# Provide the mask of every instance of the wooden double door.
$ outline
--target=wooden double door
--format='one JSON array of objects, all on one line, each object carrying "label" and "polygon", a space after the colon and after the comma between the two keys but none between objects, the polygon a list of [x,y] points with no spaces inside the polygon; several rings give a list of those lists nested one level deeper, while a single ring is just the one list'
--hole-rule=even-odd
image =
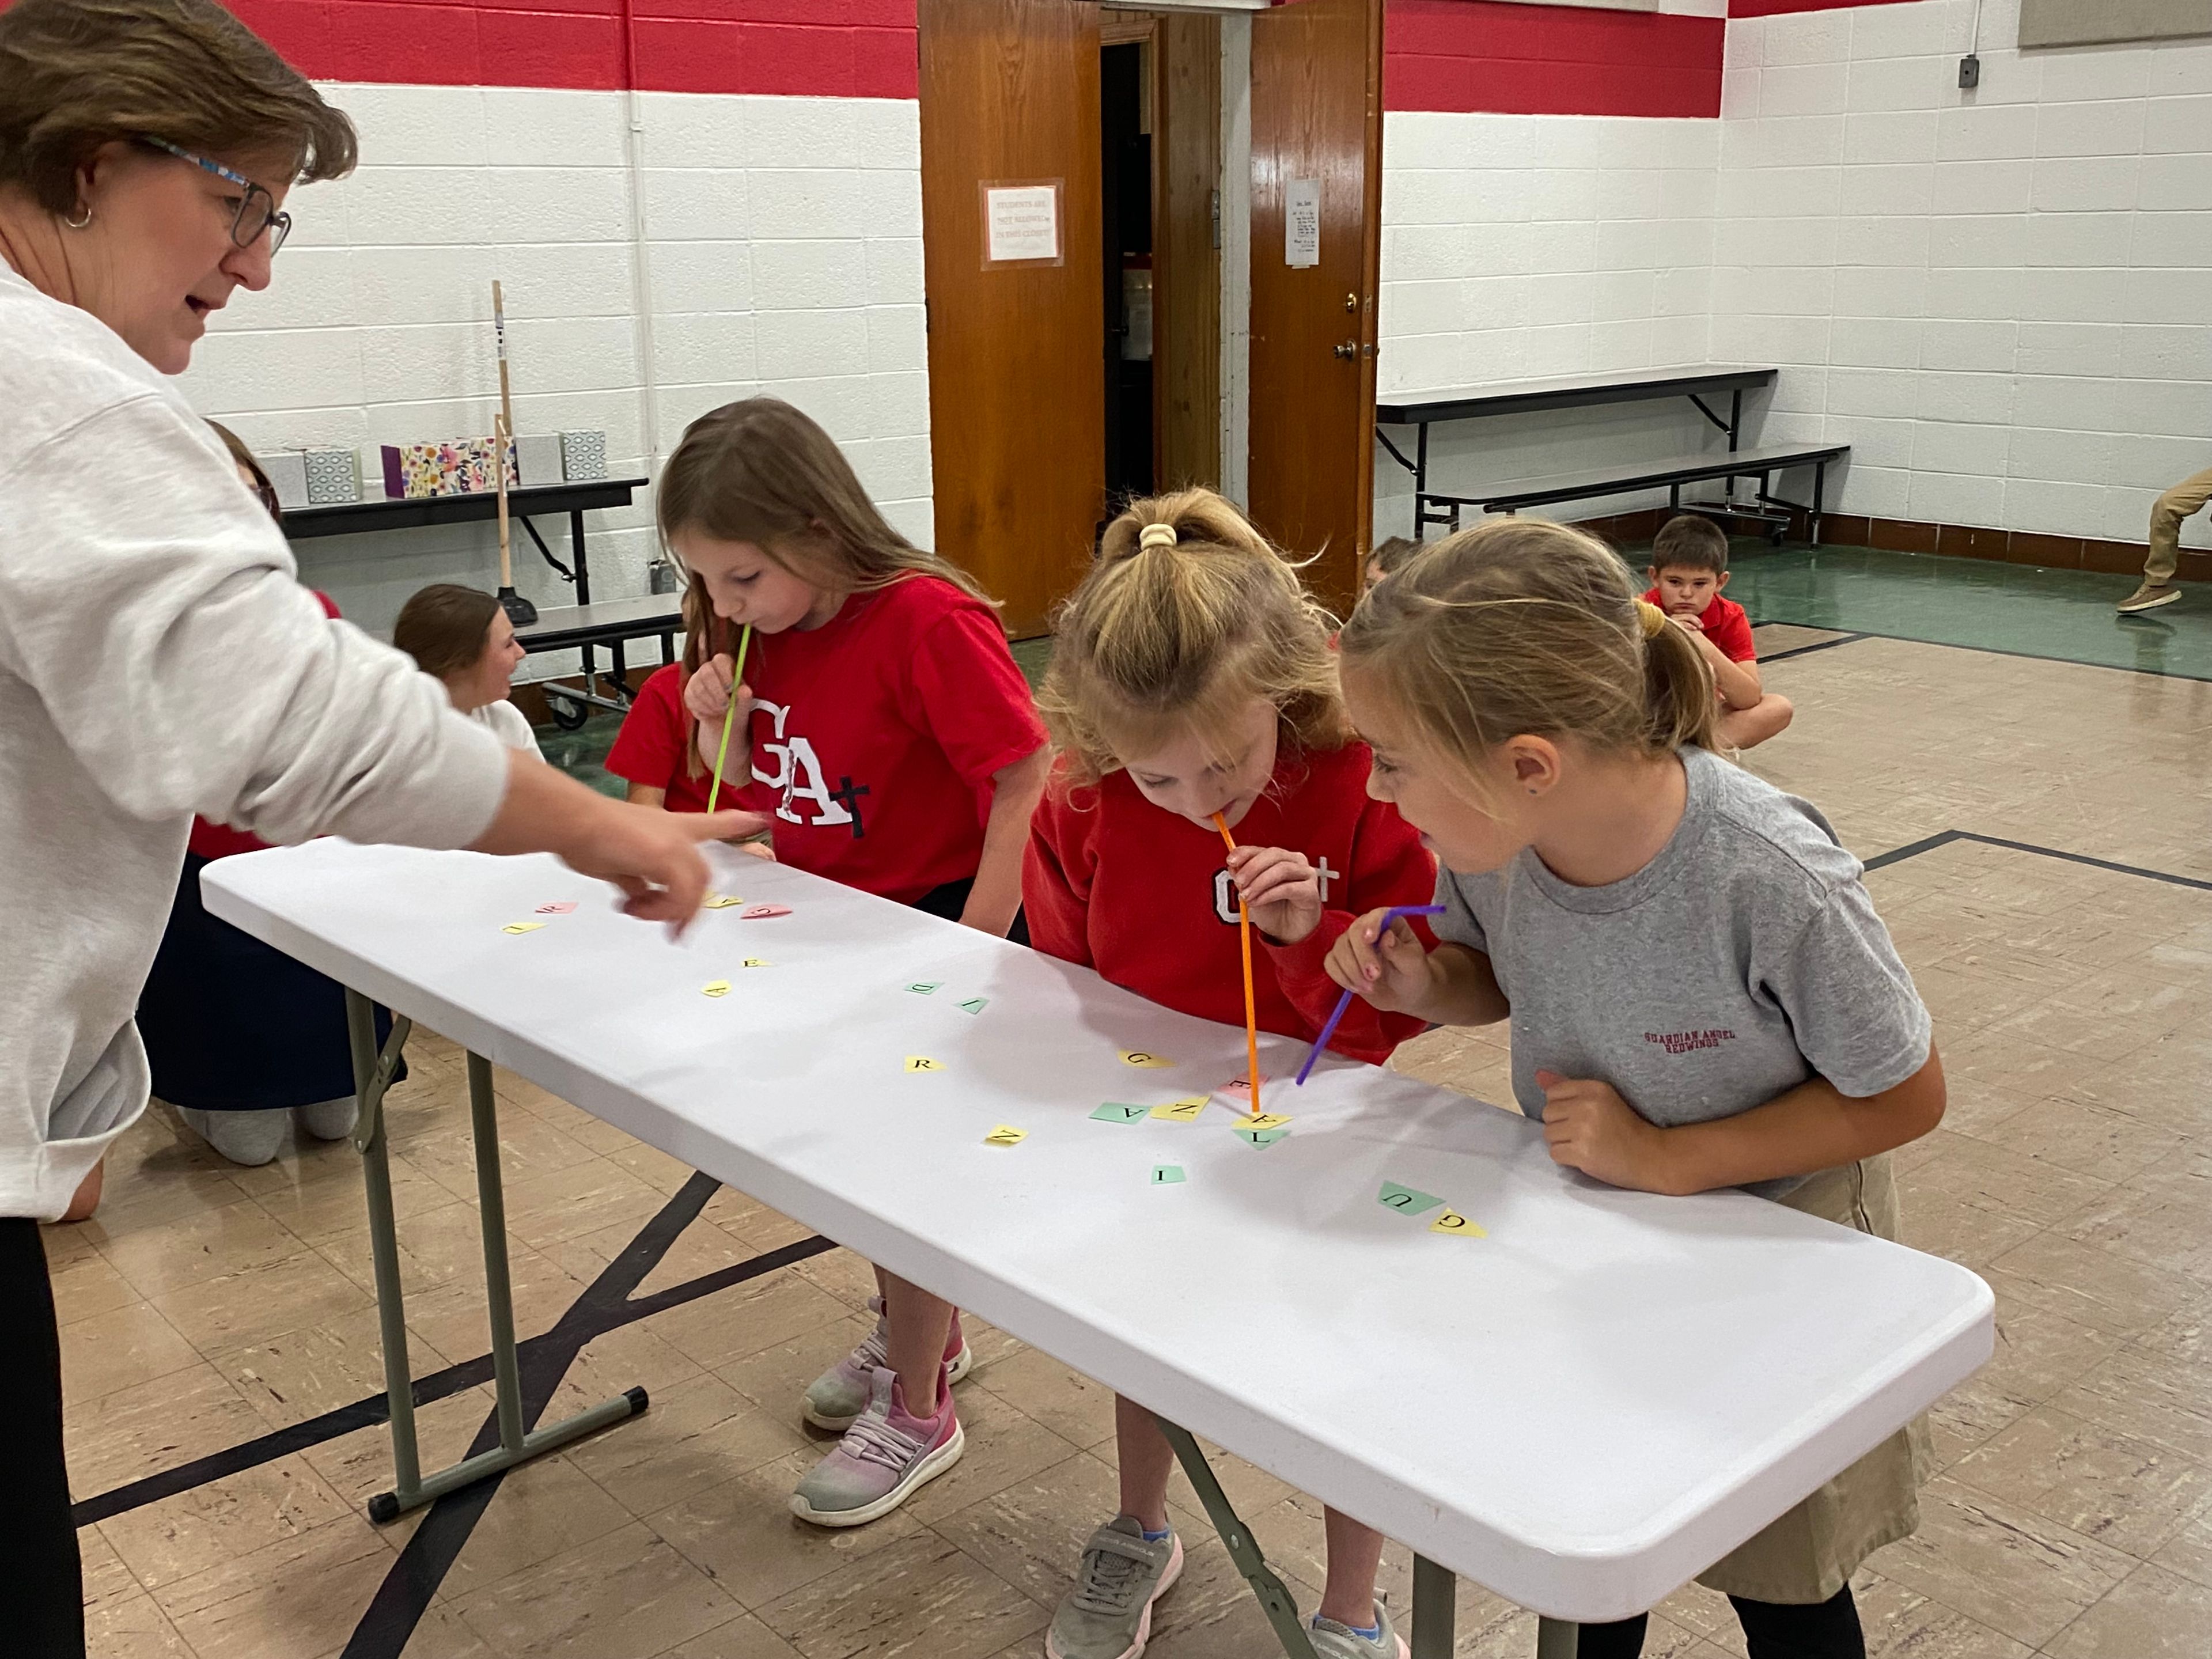
[{"label": "wooden double door", "polygon": [[[1107,511],[1100,100],[1101,9],[1086,0],[920,0],[921,108],[936,544],[1005,602],[1006,623],[1018,637],[1043,632],[1052,607],[1081,579]],[[1341,607],[1354,595],[1370,534],[1379,223],[1382,0],[1297,0],[1251,17],[1248,507],[1256,524],[1283,547],[1319,558],[1308,574],[1323,598]],[[1185,362],[1161,366],[1176,386],[1216,384]],[[1053,198],[1052,253],[1044,255],[1039,191]],[[1189,170],[1189,146],[1179,143],[1154,176]],[[1174,334],[1178,351],[1219,350],[1218,324],[1210,342]]]}]

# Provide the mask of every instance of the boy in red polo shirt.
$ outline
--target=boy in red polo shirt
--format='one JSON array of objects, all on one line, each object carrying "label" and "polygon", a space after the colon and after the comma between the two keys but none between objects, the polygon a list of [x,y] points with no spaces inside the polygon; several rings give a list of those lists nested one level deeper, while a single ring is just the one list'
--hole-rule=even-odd
[{"label": "boy in red polo shirt", "polygon": [[1722,596],[1729,580],[1727,537],[1711,520],[1685,513],[1668,520],[1655,538],[1648,574],[1653,584],[1644,598],[1696,640],[1712,672],[1721,709],[1716,733],[1723,746],[1741,750],[1765,741],[1788,727],[1795,711],[1786,698],[1763,691],[1751,627],[1744,608]]}]

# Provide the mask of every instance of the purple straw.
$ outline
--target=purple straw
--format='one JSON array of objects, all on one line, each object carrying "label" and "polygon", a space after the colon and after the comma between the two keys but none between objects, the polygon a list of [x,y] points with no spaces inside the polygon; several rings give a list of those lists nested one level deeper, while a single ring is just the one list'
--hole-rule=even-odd
[{"label": "purple straw", "polygon": [[[1296,1085],[1303,1087],[1313,1066],[1344,1016],[1354,994],[1353,988],[1346,988],[1320,1033],[1295,1079]],[[1443,914],[1446,906],[1432,904],[1392,907],[1385,911],[1377,935],[1377,945],[1399,918],[1414,915],[1431,915]]]}]

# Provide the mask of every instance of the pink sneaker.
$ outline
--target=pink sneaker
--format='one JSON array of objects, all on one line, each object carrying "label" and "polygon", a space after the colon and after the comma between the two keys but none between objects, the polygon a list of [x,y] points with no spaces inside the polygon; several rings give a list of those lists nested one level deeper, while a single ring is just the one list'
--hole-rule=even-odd
[{"label": "pink sneaker", "polygon": [[940,1381],[938,1416],[922,1420],[908,1413],[897,1376],[885,1366],[873,1372],[870,1401],[837,1445],[803,1479],[789,1502],[793,1512],[804,1520],[829,1528],[857,1526],[879,1518],[902,1504],[915,1492],[958,1462],[965,1444],[947,1382]]},{"label": "pink sneaker", "polygon": [[[888,1364],[888,1328],[881,1297],[870,1297],[867,1306],[878,1316],[876,1326],[854,1351],[817,1378],[805,1395],[801,1411],[806,1422],[832,1431],[845,1431],[865,1410],[871,1397],[874,1370]],[[954,1310],[944,1357],[951,1383],[961,1381],[973,1369],[973,1356],[963,1338],[959,1314]]]}]

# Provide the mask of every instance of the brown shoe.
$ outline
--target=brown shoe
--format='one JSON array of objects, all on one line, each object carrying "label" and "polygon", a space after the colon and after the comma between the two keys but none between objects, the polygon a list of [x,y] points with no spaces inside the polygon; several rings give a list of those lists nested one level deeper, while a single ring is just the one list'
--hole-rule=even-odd
[{"label": "brown shoe", "polygon": [[2127,598],[2119,602],[2116,608],[2120,614],[2131,614],[2150,611],[2178,601],[2182,596],[2181,590],[2176,585],[2154,583],[2146,581]]}]

